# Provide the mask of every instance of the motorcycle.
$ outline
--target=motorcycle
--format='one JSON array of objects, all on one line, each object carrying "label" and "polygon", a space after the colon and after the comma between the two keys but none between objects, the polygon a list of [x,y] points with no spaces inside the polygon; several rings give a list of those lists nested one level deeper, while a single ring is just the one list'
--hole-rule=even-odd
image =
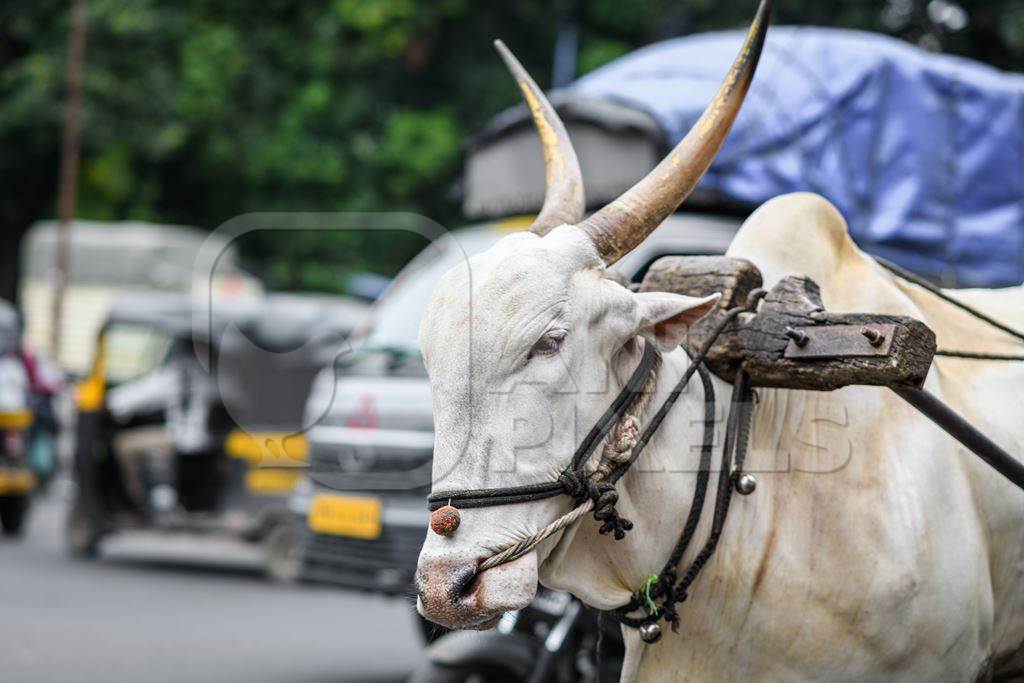
[{"label": "motorcycle", "polygon": [[617,680],[624,651],[617,625],[609,620],[601,620],[578,600],[566,593],[541,588],[533,602],[522,610],[506,613],[492,631],[451,631],[437,638],[426,648],[426,661],[408,678],[408,683],[591,683]]}]

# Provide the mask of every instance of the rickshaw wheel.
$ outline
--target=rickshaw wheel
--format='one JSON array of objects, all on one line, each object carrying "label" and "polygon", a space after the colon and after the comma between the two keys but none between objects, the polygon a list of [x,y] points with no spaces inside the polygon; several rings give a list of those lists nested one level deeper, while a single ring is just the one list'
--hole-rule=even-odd
[{"label": "rickshaw wheel", "polygon": [[12,537],[21,535],[23,528],[23,524],[28,508],[28,500],[27,496],[6,496],[0,497],[0,526],[2,526],[3,534]]},{"label": "rickshaw wheel", "polygon": [[83,558],[94,558],[98,553],[98,549],[102,534],[91,519],[90,520],[83,510],[80,502],[75,502],[69,509],[66,523],[65,538],[67,548],[73,556]]},{"label": "rickshaw wheel", "polygon": [[268,577],[275,581],[283,583],[292,583],[298,580],[300,572],[300,562],[297,551],[297,534],[292,525],[287,523],[280,523],[273,526],[266,536],[264,541],[265,563],[265,570]]}]

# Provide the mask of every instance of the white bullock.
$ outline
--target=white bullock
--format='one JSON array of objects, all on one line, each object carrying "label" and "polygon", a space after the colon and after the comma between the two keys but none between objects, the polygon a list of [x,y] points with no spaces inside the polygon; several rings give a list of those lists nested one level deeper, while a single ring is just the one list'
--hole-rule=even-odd
[{"label": "white bullock", "polygon": [[[760,473],[757,493],[733,501],[721,543],[680,610],[680,629],[645,647],[629,628],[624,679],[646,681],[968,681],[1024,675],[1024,495],[885,388],[852,387],[829,393],[760,389],[747,468]],[[678,347],[688,324],[707,310],[708,302],[672,294],[635,294],[605,277],[605,268],[643,239],[692,189],[724,138],[752,76],[767,19],[764,3],[733,71],[695,130],[651,175],[611,205],[584,221],[578,167],[560,122],[533,82],[507,57],[536,117],[548,164],[549,198],[532,232],[508,236],[487,252],[446,274],[433,294],[419,334],[432,386],[436,427],[434,491],[510,486],[554,480],[567,465],[583,433],[599,418],[637,364],[643,343],[655,343],[664,351],[652,405],[658,405],[690,363]],[[417,573],[420,613],[449,628],[488,628],[506,611],[526,607],[540,583],[567,591],[601,610],[621,606],[668,557],[683,525],[694,485],[702,433],[703,397],[696,379],[619,485],[619,511],[636,526],[622,541],[600,535],[589,515],[515,561],[476,574],[476,565],[496,549],[545,526],[571,508],[566,496],[514,505],[463,510],[458,530],[446,538],[428,531]],[[769,201],[747,220],[728,253],[755,262],[769,286],[787,274],[804,273],[819,282],[827,309],[902,314],[922,319],[936,331],[940,346],[1019,354],[1012,339],[887,272],[852,244],[840,213],[820,197],[800,193]],[[926,386],[1010,452],[1024,453],[1024,364],[937,359]],[[996,291],[959,291],[954,294],[1010,325],[1024,329],[1024,288]],[[711,514],[704,515],[696,538],[706,538]],[[716,395],[726,398],[731,387],[715,378]],[[701,544],[696,542],[682,561],[685,567]]]}]

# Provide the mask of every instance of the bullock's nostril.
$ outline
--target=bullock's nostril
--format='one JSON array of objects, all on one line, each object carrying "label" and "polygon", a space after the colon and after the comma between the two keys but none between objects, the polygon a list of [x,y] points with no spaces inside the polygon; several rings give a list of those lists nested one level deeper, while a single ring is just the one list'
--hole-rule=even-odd
[{"label": "bullock's nostril", "polygon": [[473,592],[477,586],[475,580],[478,574],[477,569],[481,558],[470,560],[465,554],[458,557],[447,556],[428,558],[421,558],[415,577],[415,588],[418,595],[424,603],[438,605],[446,603],[457,604],[471,600]]},{"label": "bullock's nostril", "polygon": [[506,565],[478,572],[480,558],[473,559],[473,554],[449,551],[421,556],[416,574],[416,582],[419,595],[417,609],[426,619],[450,628],[488,629],[493,627],[503,613],[524,608],[533,599],[537,583],[536,555],[531,554]]},{"label": "bullock's nostril", "polygon": [[477,568],[475,564],[454,570],[450,576],[449,591],[449,598],[451,602],[456,603],[468,594],[474,580],[477,575]]}]

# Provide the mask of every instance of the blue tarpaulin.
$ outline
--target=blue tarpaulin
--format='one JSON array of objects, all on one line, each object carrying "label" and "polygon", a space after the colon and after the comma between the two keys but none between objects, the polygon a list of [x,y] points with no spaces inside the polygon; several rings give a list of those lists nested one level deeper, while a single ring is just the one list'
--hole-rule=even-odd
[{"label": "blue tarpaulin", "polygon": [[[864,249],[939,280],[974,286],[1011,286],[1024,281],[1024,77],[958,57],[927,53],[907,43],[880,35],[846,30],[772,26],[751,91],[731,133],[700,188],[729,200],[755,205],[785,192],[812,191],[828,197],[847,218],[853,237]],[[718,87],[740,47],[742,31],[705,34],[665,41],[631,53],[585,76],[569,88],[574,95],[615,100],[649,112],[663,127],[670,146],[686,134]]]}]

